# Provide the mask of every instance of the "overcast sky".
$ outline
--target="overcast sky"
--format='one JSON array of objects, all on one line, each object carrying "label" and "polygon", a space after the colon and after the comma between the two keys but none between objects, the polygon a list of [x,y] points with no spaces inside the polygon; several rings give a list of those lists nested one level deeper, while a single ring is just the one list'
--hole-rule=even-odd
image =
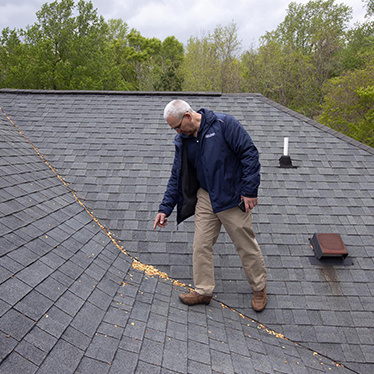
[{"label": "overcast sky", "polygon": [[[130,28],[136,28],[144,37],[155,37],[163,41],[168,36],[174,36],[185,45],[191,36],[200,36],[204,33],[212,32],[218,25],[225,26],[234,21],[238,27],[238,35],[244,49],[248,49],[252,44],[257,45],[259,38],[268,31],[272,31],[284,20],[290,0],[177,0],[92,0],[92,4],[105,19],[119,18],[126,22]],[[5,27],[16,28],[23,28],[34,23],[37,19],[35,14],[44,3],[50,3],[54,1],[38,0],[0,0],[0,31]],[[349,5],[353,10],[353,17],[352,26],[356,21],[363,22],[365,13],[364,3],[360,0],[336,0],[335,3]],[[307,3],[309,0],[296,0],[297,3]]]}]

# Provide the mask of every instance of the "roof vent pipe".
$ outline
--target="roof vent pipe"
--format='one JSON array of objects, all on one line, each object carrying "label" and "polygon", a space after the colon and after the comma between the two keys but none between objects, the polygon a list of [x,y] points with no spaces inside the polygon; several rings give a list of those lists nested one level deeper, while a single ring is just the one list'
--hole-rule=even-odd
[{"label": "roof vent pipe", "polygon": [[284,143],[283,156],[281,156],[279,160],[280,166],[278,167],[283,168],[296,168],[296,167],[292,165],[292,161],[288,153],[289,143],[289,138],[287,137],[284,138]]}]

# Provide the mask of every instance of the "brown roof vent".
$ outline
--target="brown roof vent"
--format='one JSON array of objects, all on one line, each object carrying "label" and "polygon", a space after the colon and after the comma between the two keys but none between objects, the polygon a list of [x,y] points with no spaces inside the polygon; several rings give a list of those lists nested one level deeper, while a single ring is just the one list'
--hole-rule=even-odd
[{"label": "brown roof vent", "polygon": [[329,257],[330,258],[340,258],[344,259],[347,257],[348,253],[344,244],[339,234],[327,233],[315,233],[311,239],[311,244],[317,259],[325,258]]}]

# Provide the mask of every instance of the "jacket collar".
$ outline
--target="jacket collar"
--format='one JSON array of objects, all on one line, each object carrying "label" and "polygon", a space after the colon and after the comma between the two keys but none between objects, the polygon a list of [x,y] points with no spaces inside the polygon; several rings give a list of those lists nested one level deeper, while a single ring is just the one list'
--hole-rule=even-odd
[{"label": "jacket collar", "polygon": [[[213,111],[203,108],[202,108],[197,112],[202,115],[200,126],[198,133],[199,138],[205,135],[205,134],[216,120],[217,118]],[[176,144],[180,143],[184,140],[182,139],[193,137],[193,135],[185,135],[182,133],[180,133],[175,136],[174,143]]]}]

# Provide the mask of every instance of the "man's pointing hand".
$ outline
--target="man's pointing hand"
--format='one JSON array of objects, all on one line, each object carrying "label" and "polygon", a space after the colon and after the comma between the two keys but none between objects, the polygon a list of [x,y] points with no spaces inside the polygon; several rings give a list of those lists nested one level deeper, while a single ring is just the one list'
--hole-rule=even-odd
[{"label": "man's pointing hand", "polygon": [[161,228],[165,228],[166,224],[167,226],[167,222],[166,215],[163,213],[158,213],[155,220],[153,229],[156,229],[157,226]]}]

